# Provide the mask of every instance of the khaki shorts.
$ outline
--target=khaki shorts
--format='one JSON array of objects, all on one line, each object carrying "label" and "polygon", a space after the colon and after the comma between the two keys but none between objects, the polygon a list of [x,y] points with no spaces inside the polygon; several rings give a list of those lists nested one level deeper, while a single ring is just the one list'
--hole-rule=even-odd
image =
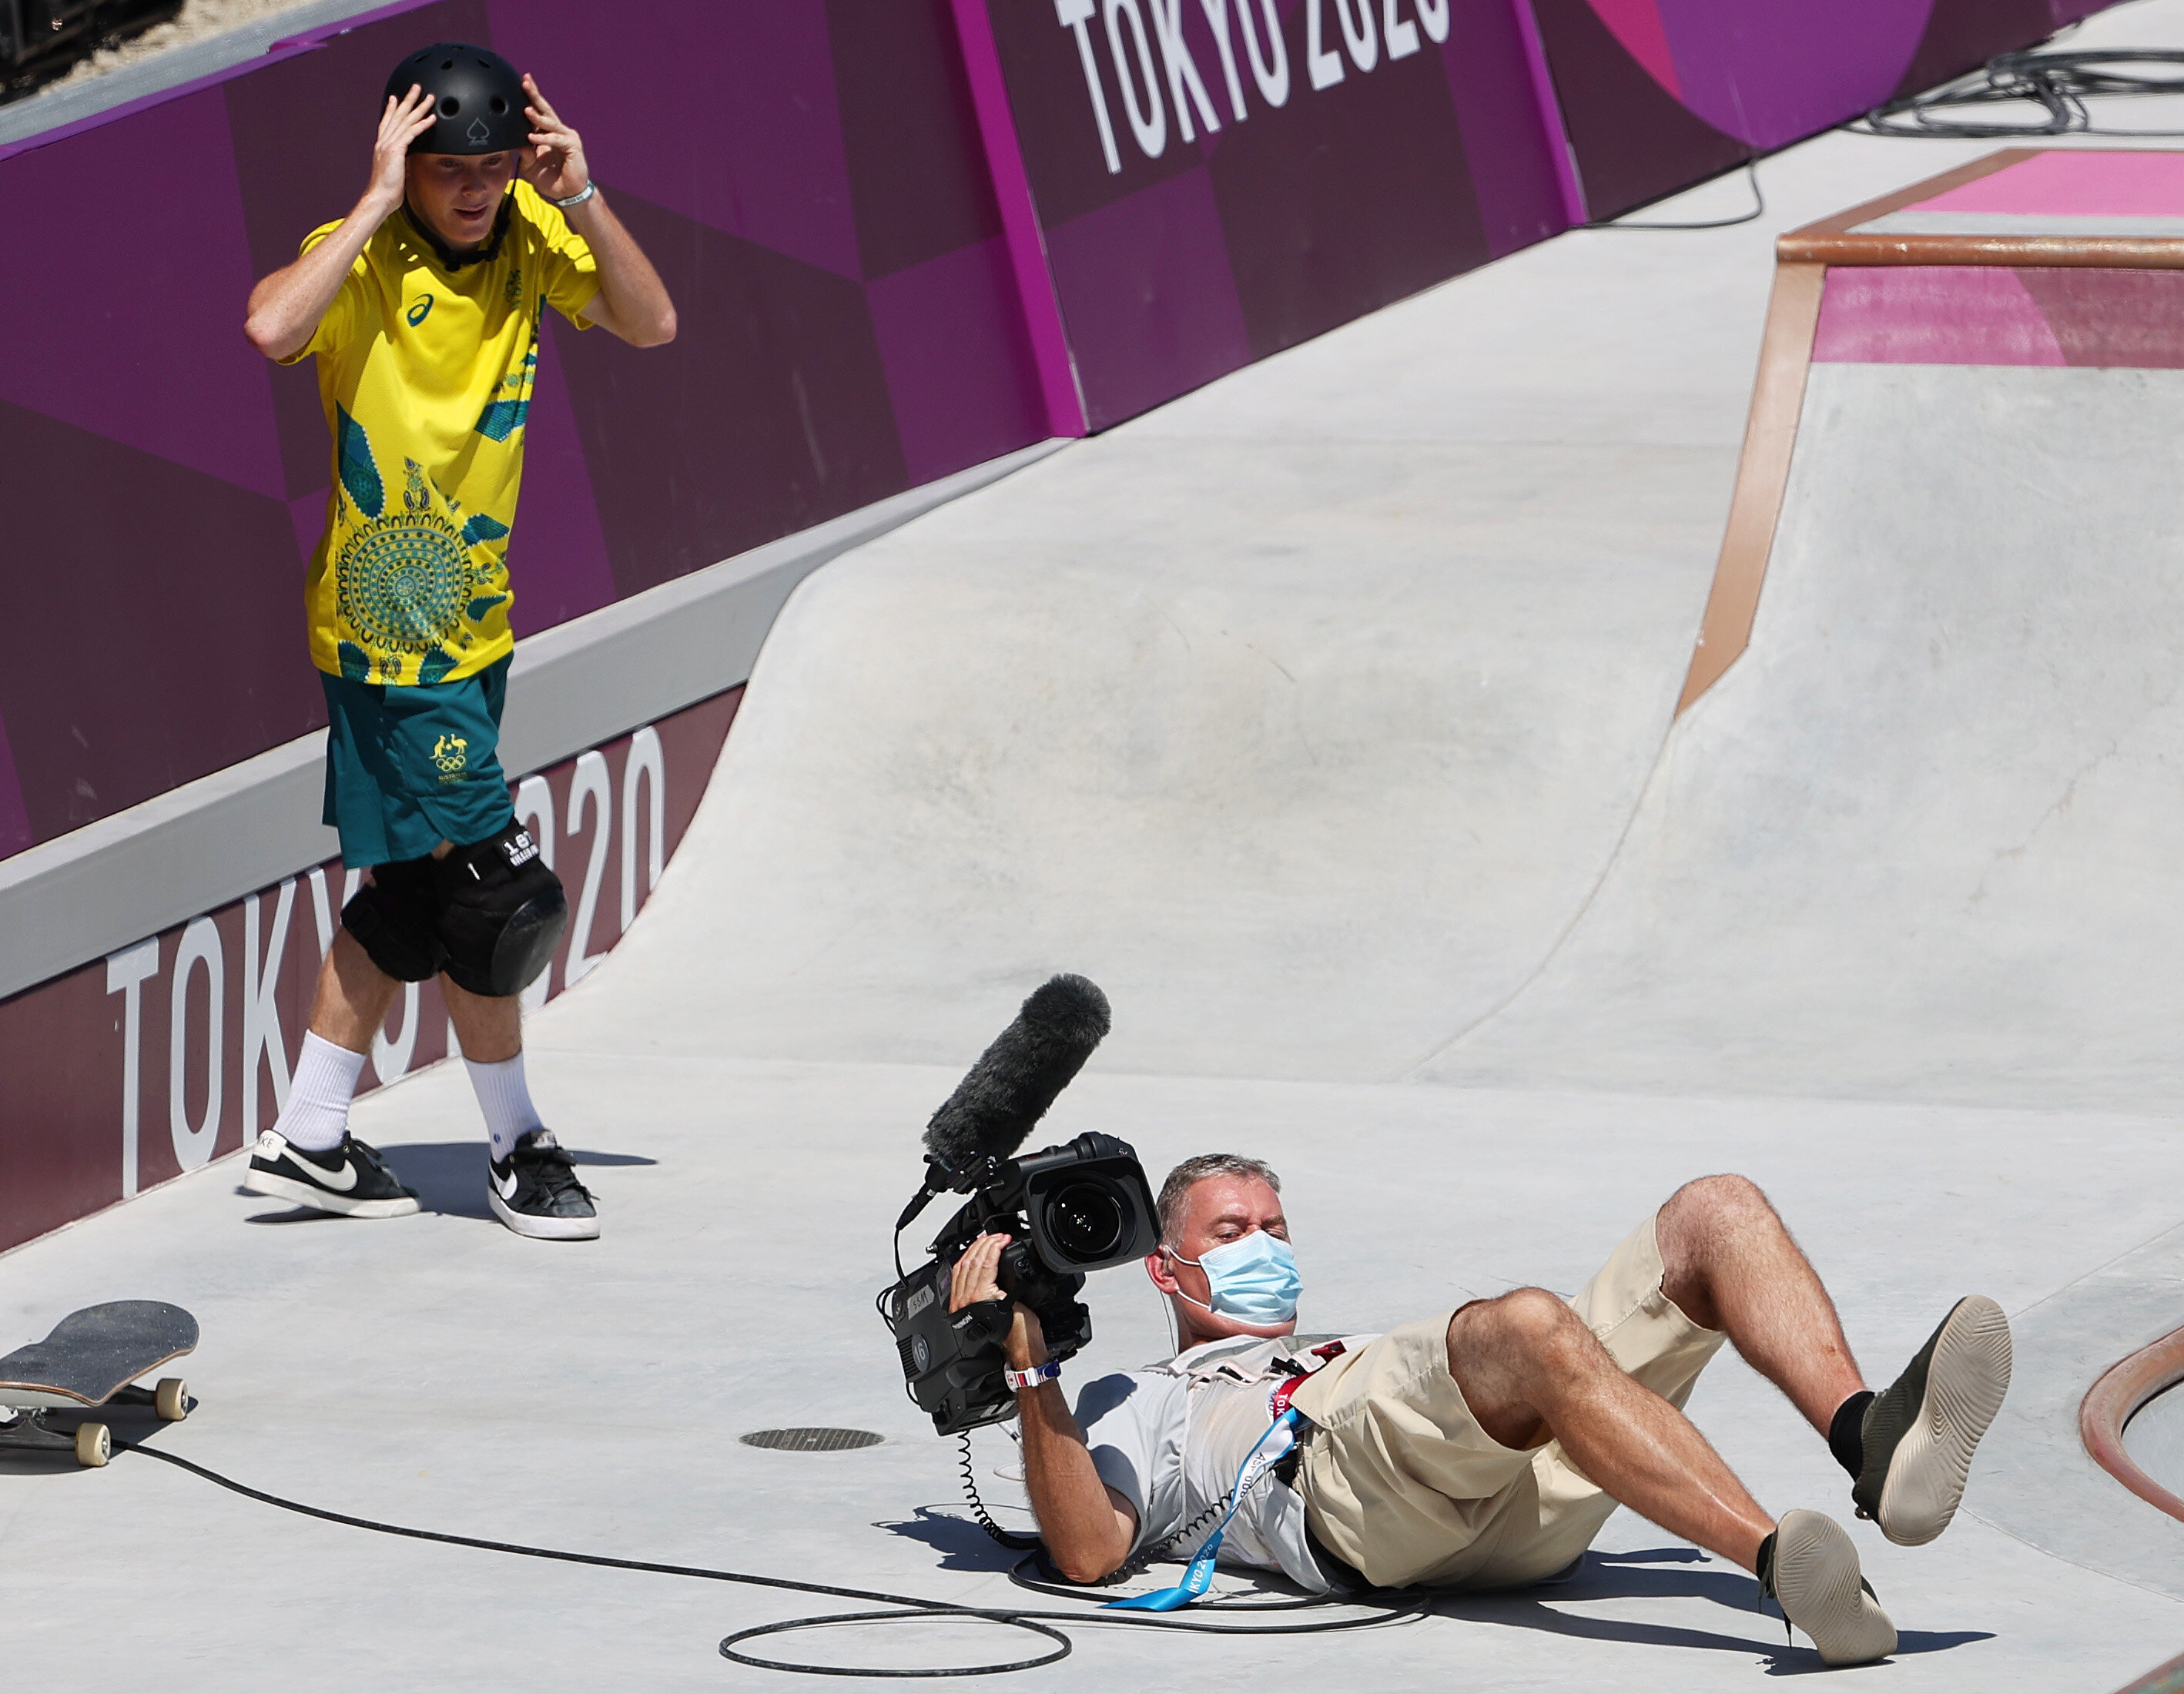
[{"label": "khaki shorts", "polygon": [[[1616,1505],[1573,1465],[1557,1441],[1524,1452],[1503,1447],[1480,1429],[1451,1372],[1446,1342],[1451,1312],[1400,1327],[1314,1374],[1292,1401],[1311,1421],[1299,1477],[1311,1532],[1323,1546],[1378,1585],[1507,1588],[1540,1580],[1570,1564],[1586,1549]],[[1571,1303],[1624,1372],[1680,1409],[1724,1336],[1695,1324],[1662,1291],[1663,1266],[1652,1218],[1631,1233]]]}]

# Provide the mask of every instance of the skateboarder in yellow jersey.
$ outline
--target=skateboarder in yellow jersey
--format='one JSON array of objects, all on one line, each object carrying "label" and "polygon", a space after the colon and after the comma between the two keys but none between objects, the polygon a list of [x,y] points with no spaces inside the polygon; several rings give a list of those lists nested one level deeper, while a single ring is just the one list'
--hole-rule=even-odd
[{"label": "skateboarder in yellow jersey", "polygon": [[365,1056],[400,984],[438,975],[490,1135],[488,1202],[517,1234],[558,1240],[597,1236],[596,1206],[530,1101],[522,1065],[518,994],[545,967],[567,920],[561,887],[514,816],[496,748],[512,643],[506,558],[545,307],[644,348],[674,337],[675,309],[657,274],[592,181],[582,142],[526,76],[488,49],[440,42],[408,56],[388,79],[367,190],[347,218],[311,233],[298,260],[256,284],[245,332],[258,350],[284,364],[314,354],[335,454],[327,524],[307,578],[310,648],[327,696],[330,721],[325,822],[338,827],[345,863],[373,868],[348,906],[320,977],[309,1031],[281,1115],[255,1147],[244,1187],[349,1216],[382,1217],[416,1212],[416,1198],[348,1128],[348,1112]]}]

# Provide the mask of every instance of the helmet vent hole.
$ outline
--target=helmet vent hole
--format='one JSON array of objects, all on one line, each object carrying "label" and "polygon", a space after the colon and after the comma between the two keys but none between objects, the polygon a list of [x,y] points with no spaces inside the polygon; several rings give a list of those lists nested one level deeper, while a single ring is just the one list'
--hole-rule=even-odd
[{"label": "helmet vent hole", "polygon": [[490,110],[496,115],[504,114],[508,109],[506,101],[499,96],[493,96],[489,103]]},{"label": "helmet vent hole", "polygon": [[440,68],[443,72],[453,69],[453,60],[451,59],[442,62]]},{"label": "helmet vent hole", "polygon": [[454,96],[443,97],[439,103],[439,110],[442,116],[451,118],[457,114],[460,109],[460,102]]}]

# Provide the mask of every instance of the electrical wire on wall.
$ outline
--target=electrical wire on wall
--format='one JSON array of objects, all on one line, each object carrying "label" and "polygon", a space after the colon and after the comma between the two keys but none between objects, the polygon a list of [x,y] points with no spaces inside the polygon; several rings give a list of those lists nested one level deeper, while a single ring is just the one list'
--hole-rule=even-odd
[{"label": "electrical wire on wall", "polygon": [[[2093,125],[2087,102],[2104,98],[2184,96],[2184,51],[2147,49],[2012,52],[1997,57],[1981,68],[1936,88],[1880,106],[1847,127],[1856,132],[1899,138],[1998,139],[2071,135],[2152,138],[2184,136],[2184,129],[2111,129]],[[2014,106],[2037,109],[2018,116],[2003,116],[1997,109]]]},{"label": "electrical wire on wall", "polygon": [[1579,226],[1589,231],[1704,231],[1731,227],[1755,221],[1765,215],[1766,203],[1758,178],[1757,158],[1747,160],[1744,166],[1755,204],[1748,211],[1725,218],[1699,221],[1658,221],[1632,222],[1614,219],[1592,222]]}]

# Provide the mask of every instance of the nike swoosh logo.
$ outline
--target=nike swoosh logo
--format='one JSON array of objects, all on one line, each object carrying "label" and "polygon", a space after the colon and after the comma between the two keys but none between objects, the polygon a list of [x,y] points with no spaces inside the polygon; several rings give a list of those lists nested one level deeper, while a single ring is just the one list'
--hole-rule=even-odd
[{"label": "nike swoosh logo", "polygon": [[352,1161],[346,1158],[339,1172],[329,1172],[306,1160],[298,1158],[292,1161],[309,1174],[316,1184],[337,1192],[348,1192],[356,1186],[358,1173]]},{"label": "nike swoosh logo", "polygon": [[500,1177],[498,1173],[489,1173],[502,1199],[510,1201],[515,1197],[519,1185],[517,1178],[512,1169],[505,1178]]}]

